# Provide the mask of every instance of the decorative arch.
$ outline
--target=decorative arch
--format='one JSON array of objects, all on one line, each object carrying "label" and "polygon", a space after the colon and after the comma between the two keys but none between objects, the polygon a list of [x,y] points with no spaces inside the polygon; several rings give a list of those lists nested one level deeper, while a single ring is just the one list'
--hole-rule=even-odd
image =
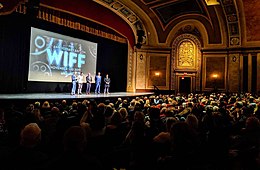
[{"label": "decorative arch", "polygon": [[[182,34],[175,39],[172,44],[171,66],[171,86],[170,84],[171,89],[176,89],[177,80],[176,79],[176,73],[181,72],[185,72],[185,73],[194,75],[195,81],[195,89],[196,91],[200,91],[201,83],[200,84],[201,70],[201,57],[202,59],[201,52],[201,43],[197,37],[191,34]],[[182,60],[187,63],[182,64],[184,63],[183,62],[179,60]],[[187,50],[195,50],[190,52],[188,51]],[[185,50],[187,51],[183,51],[181,50]],[[185,55],[187,56],[182,56]],[[193,55],[195,56],[190,56]]]},{"label": "decorative arch", "polygon": [[157,34],[156,29],[153,24],[151,19],[148,16],[141,8],[131,1],[127,0],[128,1],[122,0],[115,0],[111,1],[103,0],[95,0],[93,1],[109,9],[126,21],[131,28],[135,35],[136,41],[138,37],[137,34],[137,30],[143,30],[144,32],[145,42],[142,44],[153,45],[157,45],[158,43],[158,39],[152,38],[149,37],[157,37]]},{"label": "decorative arch", "polygon": [[[184,26],[191,25],[197,28],[198,28],[199,31],[202,37],[201,36],[203,43],[203,45],[204,47],[209,46],[208,41],[209,43],[208,35],[207,31],[204,25],[200,22],[196,20],[188,19],[190,20],[186,20],[179,23],[172,29],[167,38],[166,45],[167,43],[170,47],[170,43],[174,44],[175,42],[178,38],[178,37],[175,38],[177,31],[183,28]],[[183,34],[186,35],[192,35],[190,34]]]}]

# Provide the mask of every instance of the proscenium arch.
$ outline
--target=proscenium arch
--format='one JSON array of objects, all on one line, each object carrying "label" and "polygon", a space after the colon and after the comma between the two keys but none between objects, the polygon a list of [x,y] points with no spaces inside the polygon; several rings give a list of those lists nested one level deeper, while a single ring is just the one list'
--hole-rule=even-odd
[{"label": "proscenium arch", "polygon": [[[142,25],[144,30],[146,34],[146,45],[153,46],[154,44],[154,46],[158,44],[158,38],[154,38],[155,37],[158,37],[156,30],[150,18],[149,17],[141,8],[131,1],[127,0],[117,0],[114,2],[118,2],[120,3],[132,11],[139,19],[143,25]],[[114,9],[110,6],[102,1],[98,0],[94,0],[94,2],[98,3],[104,7],[110,10],[116,14],[124,20],[129,25],[132,30],[134,34],[136,39],[138,38],[136,32],[137,34],[137,30],[132,23],[129,22],[128,18],[121,13]],[[152,37],[154,37],[153,38],[149,38]]]}]

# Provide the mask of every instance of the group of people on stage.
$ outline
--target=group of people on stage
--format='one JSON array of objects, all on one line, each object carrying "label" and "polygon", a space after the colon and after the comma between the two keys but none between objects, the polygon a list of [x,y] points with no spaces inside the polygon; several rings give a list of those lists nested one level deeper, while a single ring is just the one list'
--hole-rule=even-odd
[{"label": "group of people on stage", "polygon": [[[80,95],[82,94],[82,89],[84,81],[84,76],[85,76],[82,71],[78,76],[77,73],[78,72],[74,72],[71,77],[72,83],[71,95],[75,95],[76,93],[76,86],[78,82],[78,87],[77,94]],[[100,72],[98,72],[98,73],[95,77],[95,94],[100,94],[100,89],[101,85],[102,77]],[[92,77],[90,72],[86,76],[86,94],[90,94],[91,90]],[[104,79],[104,93],[109,94],[110,81],[111,81],[108,74],[106,74],[106,77]]]}]

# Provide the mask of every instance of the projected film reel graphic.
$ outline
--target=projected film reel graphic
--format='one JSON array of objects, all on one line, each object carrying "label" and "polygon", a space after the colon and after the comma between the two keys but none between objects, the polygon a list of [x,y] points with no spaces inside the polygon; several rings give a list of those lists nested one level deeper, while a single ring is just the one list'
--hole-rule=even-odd
[{"label": "projected film reel graphic", "polygon": [[32,55],[37,55],[35,56],[39,55],[38,56],[46,52],[48,48],[49,50],[53,44],[54,40],[55,39],[50,37],[44,36],[46,37],[38,36],[37,36],[34,41],[34,43],[35,47],[36,47],[34,52],[31,52]]},{"label": "projected film reel graphic", "polygon": [[31,70],[35,73],[40,74],[46,76],[52,76],[52,72],[50,66],[45,63],[41,61],[38,61],[31,64]]},{"label": "projected film reel graphic", "polygon": [[97,54],[97,50],[96,46],[93,45],[89,47],[89,50],[90,54],[94,57],[92,58],[96,58]]}]

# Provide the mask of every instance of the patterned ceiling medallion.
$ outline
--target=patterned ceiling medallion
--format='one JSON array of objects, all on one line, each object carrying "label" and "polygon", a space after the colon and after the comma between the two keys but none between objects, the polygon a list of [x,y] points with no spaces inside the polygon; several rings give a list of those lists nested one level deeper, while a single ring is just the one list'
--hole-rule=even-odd
[{"label": "patterned ceiling medallion", "polygon": [[240,42],[239,37],[232,37],[230,41],[231,45],[240,45]]},{"label": "patterned ceiling medallion", "polygon": [[228,20],[229,22],[233,22],[237,21],[237,16],[235,15],[230,15],[229,17],[228,15]]},{"label": "patterned ceiling medallion", "polygon": [[123,8],[119,11],[125,16],[128,17],[130,14],[131,16],[131,11],[127,10],[129,9]]},{"label": "patterned ceiling medallion", "polygon": [[131,16],[127,19],[132,23],[136,21],[137,19],[138,18],[134,15]]},{"label": "patterned ceiling medallion", "polygon": [[117,2],[111,6],[113,7],[113,8],[117,10],[118,10],[118,9],[123,7],[123,5]]},{"label": "patterned ceiling medallion", "polygon": [[101,0],[104,2],[108,4],[110,4],[114,2],[114,0]]},{"label": "patterned ceiling medallion", "polygon": [[183,27],[183,31],[186,32],[190,32],[194,30],[194,26],[192,25],[186,25]]}]

